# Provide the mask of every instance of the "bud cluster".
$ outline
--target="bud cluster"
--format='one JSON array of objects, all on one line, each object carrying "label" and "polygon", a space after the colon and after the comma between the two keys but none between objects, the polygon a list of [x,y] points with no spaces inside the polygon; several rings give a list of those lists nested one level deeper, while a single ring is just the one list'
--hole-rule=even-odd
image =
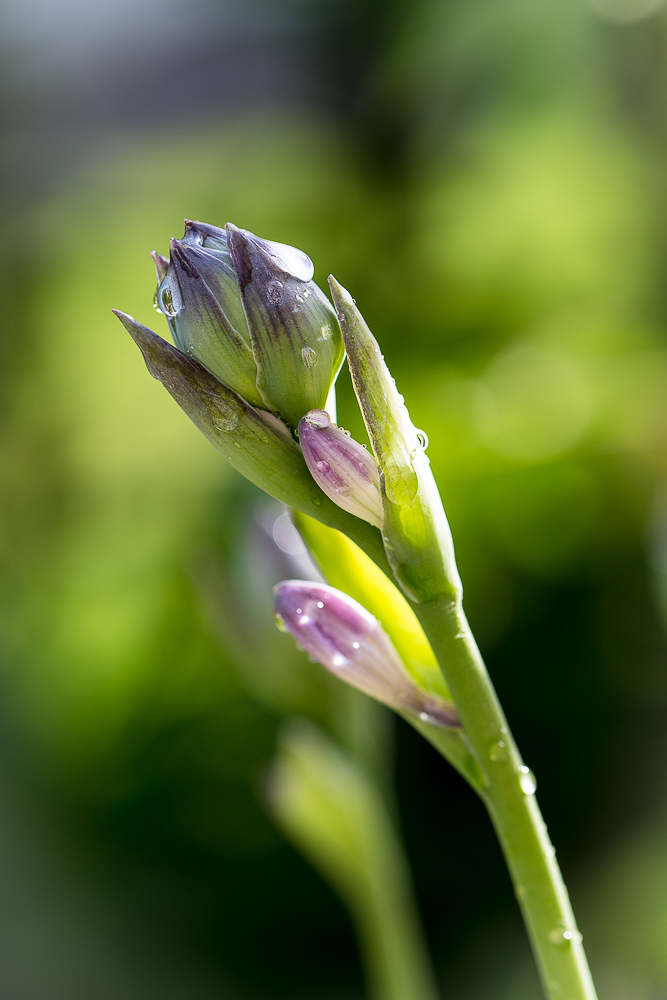
[{"label": "bud cluster", "polygon": [[259,238],[228,223],[225,229],[187,220],[184,238],[170,240],[170,259],[154,253],[158,282],[155,305],[167,318],[176,346],[205,365],[210,371],[252,405],[275,412],[294,428],[306,411],[324,404],[344,357],[341,332],[332,306],[313,280],[314,267],[307,255],[295,248]]}]

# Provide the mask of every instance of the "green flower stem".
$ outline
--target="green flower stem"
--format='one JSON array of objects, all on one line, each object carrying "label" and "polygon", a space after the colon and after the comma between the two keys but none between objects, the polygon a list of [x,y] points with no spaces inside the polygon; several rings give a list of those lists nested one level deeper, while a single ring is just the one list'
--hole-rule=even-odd
[{"label": "green flower stem", "polygon": [[[439,599],[413,607],[441,665],[467,735],[485,779],[480,795],[487,807],[503,849],[538,964],[546,996],[553,1000],[596,1000],[596,993],[566,889],[531,784],[531,774],[520,770],[523,764],[461,606]],[[430,741],[437,746],[437,734],[434,730]]]}]

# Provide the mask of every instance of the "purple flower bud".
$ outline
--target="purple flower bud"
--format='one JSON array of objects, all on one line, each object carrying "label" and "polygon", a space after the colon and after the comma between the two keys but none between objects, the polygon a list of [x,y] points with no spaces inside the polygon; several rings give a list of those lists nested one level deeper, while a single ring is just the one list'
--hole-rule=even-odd
[{"label": "purple flower bud", "polygon": [[310,411],[300,420],[298,430],[302,451],[310,472],[318,485],[338,506],[378,527],[381,527],[382,507],[378,467],[374,457],[361,445],[331,422],[327,411],[316,409]]},{"label": "purple flower bud", "polygon": [[404,665],[391,641],[376,619],[357,602],[342,592],[328,586],[306,581],[283,581],[274,588],[277,622],[280,628],[290,633],[307,652],[333,674],[372,697],[400,711],[407,711],[436,726],[459,726],[460,722],[453,704],[430,692],[418,688]]}]

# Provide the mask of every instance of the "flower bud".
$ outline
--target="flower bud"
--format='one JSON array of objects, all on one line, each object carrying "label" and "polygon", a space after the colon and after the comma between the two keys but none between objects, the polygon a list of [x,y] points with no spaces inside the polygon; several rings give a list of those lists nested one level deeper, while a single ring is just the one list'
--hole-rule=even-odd
[{"label": "flower bud", "polygon": [[374,457],[361,445],[330,421],[328,412],[317,409],[308,412],[299,422],[298,433],[303,454],[312,476],[323,491],[340,507],[378,527],[381,527],[382,507],[378,467]]},{"label": "flower bud", "polygon": [[307,255],[292,247],[263,240],[228,223],[226,228],[228,245],[246,316],[257,370],[257,387],[268,409],[278,411],[287,423],[296,428],[301,417],[311,409],[323,407],[344,358],[342,337],[335,313],[327,298],[312,280],[313,266]]},{"label": "flower bud", "polygon": [[407,711],[436,726],[457,726],[461,724],[452,703],[418,687],[408,673],[391,641],[376,619],[357,602],[342,592],[330,587],[306,581],[291,580],[280,583],[274,589],[278,624],[292,635],[306,651],[332,673],[372,697],[400,711]]},{"label": "flower bud", "polygon": [[227,230],[186,219],[186,231],[182,240],[172,239],[170,260],[154,253],[158,280],[155,306],[167,316],[176,346],[205,365],[211,372],[250,403],[278,414],[295,428],[300,417],[311,408],[323,405],[344,357],[342,338],[333,307],[312,280],[313,264],[304,252],[286,245],[262,240],[229,224]]}]

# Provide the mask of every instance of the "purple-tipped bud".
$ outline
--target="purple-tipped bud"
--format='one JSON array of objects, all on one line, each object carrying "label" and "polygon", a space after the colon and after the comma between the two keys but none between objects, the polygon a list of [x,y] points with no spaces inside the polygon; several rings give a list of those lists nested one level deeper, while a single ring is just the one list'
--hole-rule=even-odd
[{"label": "purple-tipped bud", "polygon": [[378,466],[373,456],[361,445],[330,421],[329,415],[323,410],[311,410],[300,420],[298,428],[299,438],[303,454],[311,474],[320,487],[338,506],[378,527],[381,527],[382,507]]},{"label": "purple-tipped bud", "polygon": [[280,583],[274,589],[276,613],[279,626],[290,633],[307,652],[333,674],[372,697],[398,710],[413,713],[423,721],[438,726],[459,726],[460,722],[454,706],[436,695],[418,688],[406,669],[391,641],[376,619],[357,602],[342,592],[330,587],[306,581],[291,580]]}]

